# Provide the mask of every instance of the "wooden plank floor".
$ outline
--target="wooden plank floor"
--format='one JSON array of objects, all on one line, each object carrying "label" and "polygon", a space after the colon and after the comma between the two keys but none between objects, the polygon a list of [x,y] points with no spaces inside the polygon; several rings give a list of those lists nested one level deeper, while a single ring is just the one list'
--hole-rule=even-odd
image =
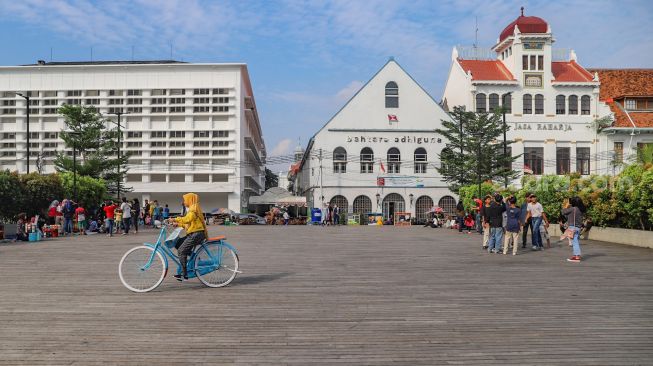
[{"label": "wooden plank floor", "polygon": [[229,288],[207,289],[196,280],[181,285],[168,276],[160,288],[149,294],[134,294],[125,289],[118,280],[117,267],[122,254],[137,243],[156,239],[153,230],[126,237],[93,236],[54,240],[35,244],[0,244],[0,364],[46,365],[141,364],[307,364],[500,365],[653,365],[653,250],[594,242],[583,244],[584,263],[566,263],[570,250],[567,245],[537,253],[526,251],[515,257],[482,253],[479,235],[461,235],[445,229],[374,227],[248,227],[220,229],[239,250],[243,272]]}]

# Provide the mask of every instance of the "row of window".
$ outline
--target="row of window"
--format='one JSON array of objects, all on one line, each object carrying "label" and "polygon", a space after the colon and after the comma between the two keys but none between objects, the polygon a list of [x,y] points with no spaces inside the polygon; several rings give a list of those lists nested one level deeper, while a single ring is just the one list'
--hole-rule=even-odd
[{"label": "row of window", "polygon": [[[499,94],[493,93],[488,96],[482,92],[476,95],[476,112],[493,112],[503,105],[506,109],[506,113],[511,113],[511,94],[503,94],[500,99]],[[523,94],[523,114],[544,114],[544,96],[541,94],[536,94],[534,97],[530,94]],[[579,100],[578,96],[572,95],[567,98],[563,95],[556,96],[556,114],[565,114],[566,106],[568,107],[567,114],[578,114]],[[590,115],[591,98],[587,94],[580,97],[580,107],[581,115]]]},{"label": "row of window", "polygon": [[[149,152],[149,156],[185,156],[187,150],[153,150]],[[196,150],[192,151],[192,156],[206,156],[210,155],[217,156],[225,156],[229,155],[229,150]],[[134,151],[130,153],[133,155],[140,156],[142,155],[142,151]]]},{"label": "row of window", "polygon": [[[60,133],[56,132],[42,132],[44,133],[36,132],[30,132],[30,139],[40,139],[38,138],[47,139],[57,139]],[[0,138],[4,140],[6,139],[13,140],[16,138],[16,133],[14,132],[1,133]]]},{"label": "row of window", "polygon": [[[167,182],[185,182],[186,174],[168,174],[166,178],[166,174],[149,174],[149,182],[158,182],[162,183]],[[229,178],[229,174],[192,174],[193,182],[209,182],[211,181],[215,183],[220,182],[228,182]],[[142,182],[143,174],[126,174],[126,182]],[[212,180],[209,180],[211,176]]]},{"label": "row of window", "polygon": [[525,70],[537,70],[541,71],[544,70],[544,56],[542,55],[523,55],[522,58],[522,69]]},{"label": "row of window", "polygon": [[[229,93],[229,88],[201,88],[201,89],[192,89],[192,95],[225,95]],[[70,97],[100,97],[100,90],[70,90],[65,92],[65,96]],[[153,96],[178,95],[186,95],[186,89],[153,89],[150,94]],[[143,96],[143,90],[135,89],[131,89],[127,90],[108,90],[108,96]],[[39,96],[43,98],[53,98],[58,96],[58,91],[28,91],[22,93],[31,98],[38,98]],[[16,94],[13,92],[0,92],[0,98],[15,98]]]},{"label": "row of window", "polygon": [[[530,168],[535,175],[542,175],[544,171],[544,148],[540,147],[525,147],[524,152],[524,168]],[[556,147],[556,174],[562,175],[571,173],[571,148],[567,147]],[[576,171],[582,175],[590,175],[590,147],[576,147]]]},{"label": "row of window", "polygon": [[[333,152],[333,173],[347,173],[347,168],[348,158],[346,150],[342,147],[337,147]],[[401,154],[399,149],[393,147],[388,150],[386,155],[387,161],[387,172],[391,174],[398,174],[401,170]],[[374,152],[370,147],[364,147],[360,153],[360,173],[374,173]],[[427,153],[425,149],[420,147],[414,150],[414,173],[419,174],[425,174],[427,170]]]},{"label": "row of window", "polygon": [[[211,136],[214,138],[224,138],[229,137],[229,131],[219,130],[221,131],[209,131],[204,130],[200,131],[193,131],[193,138],[210,138]],[[150,131],[150,138],[165,138],[169,134],[169,138],[184,138],[186,135],[186,131]],[[143,138],[143,131],[127,131],[127,138]]]},{"label": "row of window", "polygon": [[[209,146],[218,147],[229,147],[229,141],[193,141],[193,147],[211,147]],[[150,147],[186,147],[186,142],[182,141],[172,141],[168,142],[164,141],[151,141],[149,144]],[[143,146],[143,142],[139,141],[129,141],[126,143],[126,147],[131,148],[140,148]]]}]

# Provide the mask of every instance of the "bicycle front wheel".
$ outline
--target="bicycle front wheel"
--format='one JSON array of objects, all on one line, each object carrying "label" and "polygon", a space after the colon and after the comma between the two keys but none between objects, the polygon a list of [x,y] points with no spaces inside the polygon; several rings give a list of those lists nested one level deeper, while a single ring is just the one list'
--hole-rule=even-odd
[{"label": "bicycle front wheel", "polygon": [[219,243],[210,243],[201,245],[197,252],[195,263],[196,267],[196,273],[198,278],[204,285],[215,288],[225,286],[232,282],[238,273],[239,261],[237,254],[230,248]]},{"label": "bicycle front wheel", "polygon": [[119,274],[121,282],[125,287],[134,292],[140,293],[152,291],[162,283],[167,271],[164,258],[160,252],[146,246],[139,246],[132,249],[125,253],[120,262],[119,267]]}]

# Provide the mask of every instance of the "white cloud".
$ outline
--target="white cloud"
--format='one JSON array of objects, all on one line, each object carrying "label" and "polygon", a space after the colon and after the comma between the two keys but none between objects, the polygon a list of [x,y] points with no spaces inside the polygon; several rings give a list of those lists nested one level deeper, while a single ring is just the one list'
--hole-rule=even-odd
[{"label": "white cloud", "polygon": [[271,156],[275,156],[286,155],[286,154],[290,153],[291,148],[292,144],[292,140],[288,138],[287,138],[278,142],[276,146],[271,150],[270,155]]},{"label": "white cloud", "polygon": [[343,103],[347,101],[364,86],[364,82],[355,80],[350,82],[347,86],[338,91],[335,96],[336,100]]}]

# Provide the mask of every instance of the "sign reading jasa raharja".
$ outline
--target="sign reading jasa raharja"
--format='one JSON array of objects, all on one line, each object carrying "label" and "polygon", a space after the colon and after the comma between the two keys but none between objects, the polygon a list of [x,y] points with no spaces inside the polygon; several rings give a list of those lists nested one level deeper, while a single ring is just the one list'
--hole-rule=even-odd
[{"label": "sign reading jasa raharja", "polygon": [[298,189],[297,194],[306,196],[309,206],[321,208],[337,205],[341,213],[355,213],[364,220],[369,213],[382,213],[385,220],[393,219],[396,212],[410,212],[417,218],[423,221],[434,206],[442,206],[449,212],[455,211],[455,197],[448,189],[437,170],[440,165],[439,157],[447,141],[435,131],[441,127],[443,119],[451,122],[451,118],[442,108],[423,88],[394,61],[390,61],[346,103],[312,138],[300,166],[295,185]]},{"label": "sign reading jasa raharja", "polygon": [[530,130],[551,131],[572,131],[572,126],[568,123],[515,123],[515,130]]},{"label": "sign reading jasa raharja", "polygon": [[442,139],[437,137],[425,137],[409,136],[409,135],[393,137],[389,136],[365,136],[362,135],[358,136],[347,136],[346,142],[351,143],[351,142],[370,143],[388,143],[392,142],[396,143],[423,144],[427,144],[442,143]]}]

